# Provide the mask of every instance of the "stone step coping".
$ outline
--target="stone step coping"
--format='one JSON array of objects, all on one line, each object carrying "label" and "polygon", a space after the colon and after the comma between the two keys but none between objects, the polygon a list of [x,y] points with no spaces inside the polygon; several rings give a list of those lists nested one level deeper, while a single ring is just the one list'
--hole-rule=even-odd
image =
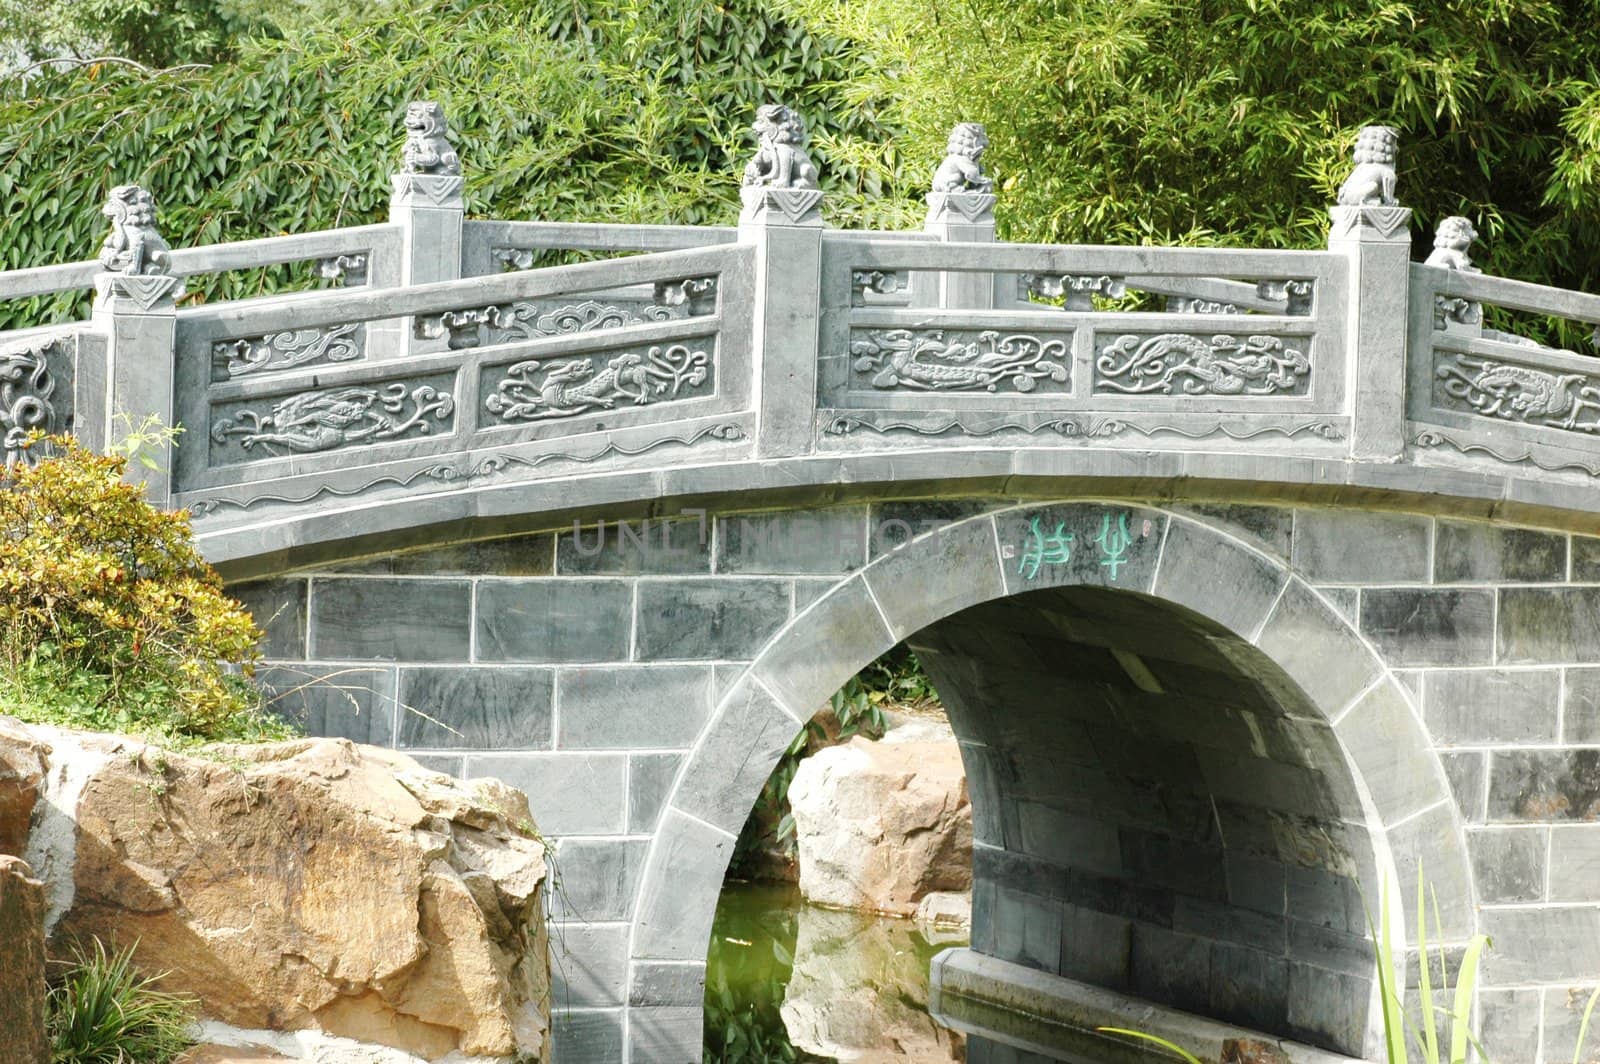
[{"label": "stone step coping", "polygon": [[1116,1053],[1116,1044],[1108,1035],[1102,1040],[1090,1032],[1102,1026],[1136,1030],[1170,1040],[1207,1062],[1220,1060],[1225,1040],[1248,1039],[1269,1043],[1284,1051],[1290,1064],[1362,1064],[1361,1058],[1348,1057],[1245,1028],[1228,1025],[1119,993],[981,954],[962,946],[942,950],[931,962],[928,1010],[940,1024],[1019,1048],[1048,1055],[1061,1052],[1051,1036],[1068,1032],[1081,1034],[1084,1045],[1094,1042],[1095,1059],[1117,1064],[1151,1060],[1151,1046],[1128,1042],[1127,1057],[1103,1055]]}]

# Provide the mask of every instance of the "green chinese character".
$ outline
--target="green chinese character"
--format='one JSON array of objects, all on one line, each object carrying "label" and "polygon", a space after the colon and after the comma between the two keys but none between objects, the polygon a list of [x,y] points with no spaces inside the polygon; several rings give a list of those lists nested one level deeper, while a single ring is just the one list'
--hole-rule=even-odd
[{"label": "green chinese character", "polygon": [[1108,511],[1103,517],[1102,527],[1094,542],[1100,547],[1102,555],[1100,566],[1109,568],[1111,581],[1116,581],[1122,565],[1126,563],[1128,551],[1131,546],[1132,537],[1128,527],[1128,516],[1126,512],[1120,514],[1114,528],[1111,515]]},{"label": "green chinese character", "polygon": [[1041,526],[1041,519],[1036,514],[1032,519],[1028,536],[1019,564],[1018,571],[1026,580],[1034,579],[1043,565],[1064,564],[1070,560],[1070,544],[1074,538],[1072,534],[1064,533],[1064,522],[1058,523],[1053,532],[1047,534]]}]

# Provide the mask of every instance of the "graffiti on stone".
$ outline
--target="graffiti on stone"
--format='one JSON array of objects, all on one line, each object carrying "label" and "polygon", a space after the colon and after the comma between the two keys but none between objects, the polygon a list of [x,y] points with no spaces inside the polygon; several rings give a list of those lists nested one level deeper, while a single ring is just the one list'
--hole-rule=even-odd
[{"label": "graffiti on stone", "polygon": [[1067,564],[1071,557],[1071,545],[1074,538],[1073,534],[1065,532],[1065,522],[1058,522],[1053,531],[1046,532],[1038,515],[1034,515],[1030,522],[1029,531],[1019,560],[1017,572],[1026,580],[1035,579],[1043,566]]}]

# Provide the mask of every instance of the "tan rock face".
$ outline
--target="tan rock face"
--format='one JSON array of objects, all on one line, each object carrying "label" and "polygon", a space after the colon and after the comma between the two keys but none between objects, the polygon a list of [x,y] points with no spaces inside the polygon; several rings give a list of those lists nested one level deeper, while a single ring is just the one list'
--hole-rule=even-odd
[{"label": "tan rock face", "polygon": [[43,789],[49,747],[16,727],[0,727],[0,855],[23,856],[27,844],[32,814]]},{"label": "tan rock face", "polygon": [[28,864],[13,856],[0,855],[0,1064],[42,1064],[50,1059],[45,1026],[45,999],[46,987],[44,919],[46,905],[43,884],[31,877]]},{"label": "tan rock face", "polygon": [[548,958],[542,914],[544,848],[520,829],[532,826],[523,795],[499,784],[479,788],[424,769],[399,754],[337,740],[304,740],[258,747],[217,748],[214,761],[132,746],[95,770],[78,800],[74,901],[54,930],[53,945],[94,934],[109,943],[138,943],[135,962],[143,971],[167,971],[163,989],[196,996],[203,1018],[250,1029],[315,1031],[398,1048],[431,1060],[455,1052],[487,1057],[542,1056],[549,1027]]},{"label": "tan rock face", "polygon": [[788,794],[795,818],[802,894],[816,904],[909,916],[915,913],[921,899],[931,892],[971,890],[971,814],[958,747],[954,742],[875,743],[857,737],[845,745],[823,750],[801,763]]}]

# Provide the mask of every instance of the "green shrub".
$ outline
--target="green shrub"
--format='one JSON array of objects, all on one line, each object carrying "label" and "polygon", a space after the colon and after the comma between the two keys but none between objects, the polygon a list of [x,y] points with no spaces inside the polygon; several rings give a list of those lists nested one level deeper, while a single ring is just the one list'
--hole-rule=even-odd
[{"label": "green shrub", "polygon": [[51,437],[30,445],[46,455],[34,465],[19,464],[0,484],[0,711],[41,723],[133,732],[179,741],[247,740],[288,735],[287,728],[262,716],[257,695],[247,679],[257,658],[260,633],[246,610],[223,593],[221,580],[194,547],[188,514],[163,512],[145,500],[142,488],[123,481],[127,456],[95,454],[68,437]]},{"label": "green shrub", "polygon": [[166,1064],[190,1045],[190,1001],[155,989],[156,977],[143,976],[132,967],[133,948],[110,953],[97,938],[89,950],[74,945],[69,969],[51,986],[47,1002],[47,1023],[52,1045],[51,1064]]}]

